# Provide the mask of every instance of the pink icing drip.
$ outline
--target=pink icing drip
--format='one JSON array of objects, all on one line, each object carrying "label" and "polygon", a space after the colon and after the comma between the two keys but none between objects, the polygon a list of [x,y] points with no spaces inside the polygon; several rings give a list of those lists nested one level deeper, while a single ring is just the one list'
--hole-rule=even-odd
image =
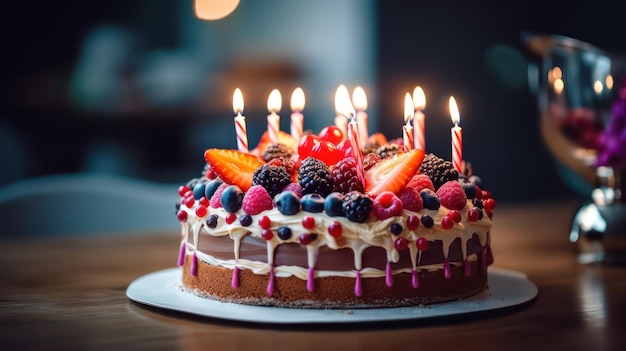
[{"label": "pink icing drip", "polygon": [[238,274],[239,270],[237,266],[235,266],[233,271],[232,282],[232,286],[233,288],[237,288],[239,287],[239,283]]},{"label": "pink icing drip", "polygon": [[468,259],[466,258],[464,261],[464,272],[466,277],[469,277],[471,274],[471,267]]},{"label": "pink icing drip", "polygon": [[314,291],[314,268],[309,268],[308,272],[307,289],[307,290],[311,292]]},{"label": "pink icing drip", "polygon": [[268,295],[273,295],[275,290],[275,282],[274,265],[270,266],[270,275],[267,290]]},{"label": "pink icing drip", "polygon": [[198,265],[196,253],[194,252],[192,256],[192,260],[191,264],[190,271],[191,276],[197,276],[197,273]]},{"label": "pink icing drip", "polygon": [[418,288],[419,286],[419,281],[416,270],[412,270],[412,287],[414,288]]},{"label": "pink icing drip", "polygon": [[358,271],[356,271],[355,288],[354,289],[355,295],[359,297],[362,296],[362,292],[361,277],[360,270]]},{"label": "pink icing drip", "polygon": [[393,281],[391,271],[391,263],[389,262],[387,262],[386,269],[386,284],[388,287],[392,287],[393,285]]},{"label": "pink icing drip", "polygon": [[181,244],[178,258],[177,262],[178,266],[183,266],[185,262],[186,248],[186,243],[183,241]]},{"label": "pink icing drip", "polygon": [[444,266],[444,276],[447,280],[448,279],[451,277],[451,273],[450,264],[448,259],[445,259]]}]

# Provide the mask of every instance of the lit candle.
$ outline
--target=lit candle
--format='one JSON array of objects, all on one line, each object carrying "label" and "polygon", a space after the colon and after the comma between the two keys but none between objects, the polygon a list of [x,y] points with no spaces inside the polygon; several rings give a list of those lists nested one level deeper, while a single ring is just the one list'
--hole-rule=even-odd
[{"label": "lit candle", "polygon": [[294,139],[298,142],[301,138],[303,134],[303,114],[301,113],[304,108],[305,104],[305,97],[302,88],[298,87],[293,91],[290,104],[292,112],[291,117],[291,134]]},{"label": "lit candle", "polygon": [[245,118],[242,114],[244,105],[243,98],[240,88],[236,88],[233,97],[233,108],[235,113],[238,114],[234,118],[234,122],[236,131],[238,150],[245,153],[249,152],[248,148],[248,144],[246,122]]},{"label": "lit candle", "polygon": [[414,148],[417,149],[425,150],[425,114],[421,111],[425,108],[426,102],[425,95],[423,89],[418,85],[414,90],[413,95],[414,113],[413,120],[414,144]]},{"label": "lit candle", "polygon": [[449,100],[449,108],[452,121],[454,125],[451,129],[452,145],[452,160],[454,168],[461,174],[463,172],[462,165],[462,129],[459,125],[460,121],[460,116],[456,101],[452,95]]},{"label": "lit candle", "polygon": [[353,96],[354,106],[357,110],[356,117],[358,125],[359,138],[361,147],[365,146],[367,142],[369,137],[368,126],[368,116],[365,111],[368,107],[366,94],[361,86],[357,86],[353,92]]},{"label": "lit candle", "polygon": [[267,117],[267,126],[269,138],[272,144],[278,144],[278,139],[280,118],[278,114],[281,108],[282,104],[282,100],[281,95],[278,89],[274,89],[270,94],[268,99],[267,108],[270,113]]},{"label": "lit candle", "polygon": [[403,129],[403,143],[405,151],[409,151],[414,148],[413,135],[413,128],[411,125],[411,121],[413,118],[414,112],[414,108],[413,101],[409,93],[406,93],[405,97],[404,106],[404,118],[405,124],[402,129]]},{"label": "lit candle", "polygon": [[335,95],[335,106],[336,116],[334,121],[336,126],[342,133],[345,140],[348,134],[347,133],[347,127],[348,121],[345,116],[342,115],[340,110],[341,100],[344,95],[349,95],[346,85],[340,84],[337,89]]},{"label": "lit candle", "polygon": [[350,97],[347,89],[338,90],[336,96],[336,109],[341,115],[350,120],[347,126],[347,133],[352,149],[356,165],[357,175],[362,184],[365,185],[364,181],[363,158],[360,146],[358,131],[359,130],[354,109],[350,101]]}]

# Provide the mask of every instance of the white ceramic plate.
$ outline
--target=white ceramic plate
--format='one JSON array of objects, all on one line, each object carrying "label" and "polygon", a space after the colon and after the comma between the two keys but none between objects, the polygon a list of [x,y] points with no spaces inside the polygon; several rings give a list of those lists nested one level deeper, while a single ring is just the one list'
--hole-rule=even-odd
[{"label": "white ceramic plate", "polygon": [[339,310],[327,309],[299,309],[244,305],[220,302],[196,296],[181,289],[181,268],[177,267],[147,274],[133,281],[128,287],[126,293],[127,297],[136,302],[159,308],[219,319],[248,322],[284,324],[353,323],[410,320],[452,316],[496,310],[520,305],[532,300],[538,295],[538,289],[523,273],[491,267],[489,271],[490,290],[463,300],[420,307],[409,307]]}]

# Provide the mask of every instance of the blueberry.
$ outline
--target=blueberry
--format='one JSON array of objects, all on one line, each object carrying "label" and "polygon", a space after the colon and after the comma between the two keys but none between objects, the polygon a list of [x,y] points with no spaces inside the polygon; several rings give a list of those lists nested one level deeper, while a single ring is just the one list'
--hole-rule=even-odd
[{"label": "blueberry", "polygon": [[302,210],[313,213],[318,213],[324,211],[325,201],[323,197],[318,194],[305,194],[301,199]]},{"label": "blueberry", "polygon": [[239,187],[235,185],[230,185],[224,189],[221,195],[221,200],[223,208],[228,212],[233,213],[237,211],[241,208],[244,195],[243,191]]},{"label": "blueberry", "polygon": [[401,233],[403,229],[402,225],[401,225],[398,223],[394,223],[390,226],[390,230],[392,234],[397,235],[401,234]]},{"label": "blueberry", "polygon": [[251,225],[252,223],[252,219],[251,215],[247,214],[246,214],[239,216],[239,220],[242,226],[246,227]]},{"label": "blueberry", "polygon": [[473,205],[478,208],[481,209],[484,207],[482,199],[476,198],[475,197],[472,201]]},{"label": "blueberry", "polygon": [[216,228],[218,221],[218,216],[214,214],[211,215],[206,218],[206,223],[208,227],[212,228]]},{"label": "blueberry", "polygon": [[469,182],[479,187],[482,187],[482,180],[479,176],[475,175],[473,175],[469,177]]},{"label": "blueberry", "polygon": [[433,218],[428,215],[423,215],[420,220],[424,226],[424,227],[428,228],[432,228],[434,224]]},{"label": "blueberry", "polygon": [[216,190],[223,182],[220,178],[216,178],[205,185],[205,196],[209,201],[211,198]]},{"label": "blueberry", "polygon": [[277,236],[282,240],[287,240],[291,238],[292,234],[291,229],[288,227],[283,226],[285,227],[280,227],[277,231]]},{"label": "blueberry", "polygon": [[342,207],[344,197],[341,193],[337,192],[333,192],[326,197],[324,204],[324,210],[328,216],[333,217],[341,216],[345,216],[343,209],[343,205]]},{"label": "blueberry", "polygon": [[463,188],[467,198],[472,199],[476,196],[476,192],[477,190],[476,186],[467,179],[463,179],[459,178],[459,182],[462,187]]},{"label": "blueberry", "polygon": [[275,196],[275,203],[276,207],[282,214],[287,215],[293,215],[299,212],[300,208],[300,199],[295,192],[291,191],[284,191]]},{"label": "blueberry", "polygon": [[206,183],[204,182],[199,182],[194,186],[193,191],[193,195],[195,200],[198,200],[205,196],[205,191]]},{"label": "blueberry", "polygon": [[440,205],[440,201],[435,192],[430,189],[424,189],[419,193],[423,200],[424,206],[424,207],[430,210],[435,210],[439,209]]}]

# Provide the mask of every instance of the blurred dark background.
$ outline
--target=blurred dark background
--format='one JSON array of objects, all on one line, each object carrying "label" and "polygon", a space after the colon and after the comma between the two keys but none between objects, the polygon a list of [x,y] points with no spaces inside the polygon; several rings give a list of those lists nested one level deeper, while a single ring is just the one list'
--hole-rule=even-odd
[{"label": "blurred dark background", "polygon": [[275,87],[283,94],[281,128],[289,131],[289,98],[294,87],[302,86],[306,95],[305,128],[317,131],[334,121],[334,90],[342,82],[352,89],[358,84],[364,87],[369,100],[370,131],[381,131],[391,138],[401,137],[404,94],[420,84],[426,93],[426,150],[450,159],[450,118],[446,101],[453,94],[459,105],[464,135],[464,158],[470,161],[499,201],[523,201],[581,195],[562,181],[540,137],[536,97],[528,89],[528,66],[537,60],[520,39],[521,32],[554,33],[581,39],[612,52],[624,52],[626,35],[625,6],[613,1],[527,1],[510,4],[499,1],[453,1],[439,2],[354,0],[336,1],[243,0],[231,15],[219,21],[202,21],[195,16],[192,0],[112,1],[12,1],[3,6],[0,100],[0,186],[21,179],[60,173],[93,172],[124,175],[166,183],[180,183],[198,175],[204,165],[203,150],[210,147],[236,148],[231,97],[236,86],[243,90],[251,146],[255,145],[265,127],[267,95]]}]

